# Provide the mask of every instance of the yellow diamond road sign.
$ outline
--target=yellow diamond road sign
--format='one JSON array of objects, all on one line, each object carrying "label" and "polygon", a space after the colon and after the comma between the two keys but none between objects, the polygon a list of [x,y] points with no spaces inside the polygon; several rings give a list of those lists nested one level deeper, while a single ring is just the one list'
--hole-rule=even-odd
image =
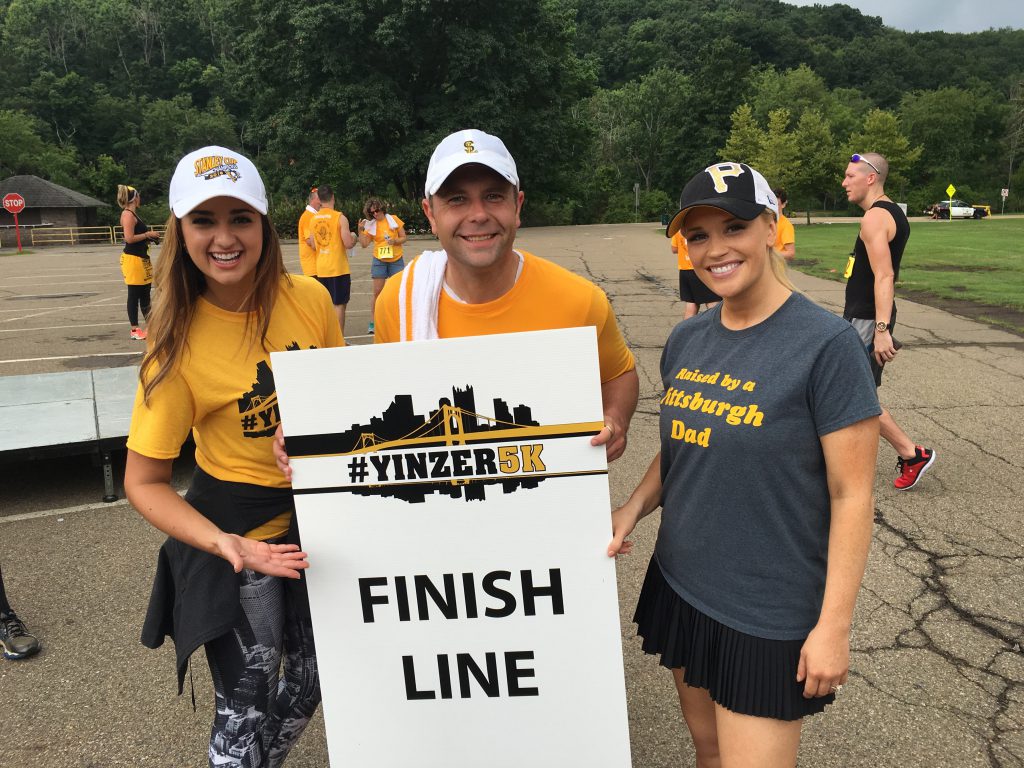
[{"label": "yellow diamond road sign", "polygon": [[951,197],[956,192],[956,188],[951,184],[946,188],[946,193]]}]

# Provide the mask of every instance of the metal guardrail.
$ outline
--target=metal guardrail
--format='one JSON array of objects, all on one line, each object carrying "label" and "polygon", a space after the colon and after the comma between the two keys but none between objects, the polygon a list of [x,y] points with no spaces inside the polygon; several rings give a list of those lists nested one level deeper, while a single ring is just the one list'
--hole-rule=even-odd
[{"label": "metal guardrail", "polygon": [[[29,243],[34,246],[49,245],[114,244],[123,242],[123,229],[119,226],[114,227],[106,226],[94,226],[92,227],[40,227],[29,230]],[[160,224],[151,228],[163,235],[165,227]]]},{"label": "metal guardrail", "polygon": [[73,245],[87,243],[113,243],[113,232],[111,227],[52,227],[54,228],[37,229],[31,230],[30,245]]}]

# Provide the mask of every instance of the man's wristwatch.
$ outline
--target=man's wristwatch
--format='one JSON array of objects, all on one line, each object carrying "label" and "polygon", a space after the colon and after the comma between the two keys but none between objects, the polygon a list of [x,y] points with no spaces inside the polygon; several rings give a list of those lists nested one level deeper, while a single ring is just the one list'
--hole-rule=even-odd
[{"label": "man's wristwatch", "polygon": [[884,321],[880,321],[875,323],[875,333],[882,333],[890,331],[890,325]]}]

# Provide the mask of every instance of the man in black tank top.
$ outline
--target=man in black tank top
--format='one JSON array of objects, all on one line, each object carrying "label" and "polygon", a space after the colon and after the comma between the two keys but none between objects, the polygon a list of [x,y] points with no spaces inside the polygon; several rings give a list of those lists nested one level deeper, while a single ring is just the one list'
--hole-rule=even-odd
[{"label": "man in black tank top", "polygon": [[[844,316],[855,327],[865,344],[877,386],[881,383],[883,365],[895,358],[899,348],[892,336],[896,315],[894,284],[898,277],[901,260],[910,232],[909,222],[902,209],[885,194],[884,185],[888,172],[887,160],[878,153],[852,154],[842,183],[849,200],[865,210],[858,236],[846,270],[847,281]],[[935,451],[916,444],[896,423],[889,412],[883,408],[880,423],[881,434],[899,454],[894,486],[898,491],[913,488],[935,461]]]}]

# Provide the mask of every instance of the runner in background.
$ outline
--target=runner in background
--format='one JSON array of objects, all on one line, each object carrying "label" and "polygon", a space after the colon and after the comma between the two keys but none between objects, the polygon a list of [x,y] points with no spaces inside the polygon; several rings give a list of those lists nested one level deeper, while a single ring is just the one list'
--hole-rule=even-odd
[{"label": "runner in background", "polygon": [[149,242],[159,242],[159,234],[145,225],[136,213],[142,199],[139,193],[134,187],[118,184],[117,201],[122,210],[120,222],[124,235],[124,248],[120,260],[121,270],[128,290],[127,303],[128,318],[131,325],[130,338],[136,340],[146,340],[147,333],[138,322],[140,309],[144,318],[148,318],[151,302],[152,265],[148,253]]},{"label": "runner in background", "polygon": [[298,226],[298,243],[300,266],[303,274],[312,277],[317,277],[316,266],[317,255],[315,247],[311,246],[308,240],[312,233],[312,219],[319,212],[321,205],[317,188],[313,187],[308,196],[307,205],[299,219]]},{"label": "runner in background", "polygon": [[791,261],[795,256],[795,230],[793,224],[783,213],[788,201],[787,194],[783,188],[773,190],[778,200],[780,212],[777,227],[777,237],[774,247],[786,261]]},{"label": "runner in background", "polygon": [[351,279],[348,250],[354,247],[356,241],[350,229],[347,217],[335,208],[335,196],[332,188],[325,184],[317,189],[322,208],[312,217],[312,231],[306,242],[317,250],[316,277],[328,289],[337,315],[341,330],[344,335],[346,309],[351,293]]},{"label": "runner in background", "polygon": [[[845,276],[848,280],[846,287],[844,316],[858,332],[866,349],[876,386],[880,387],[884,366],[894,359],[902,346],[892,336],[897,314],[894,292],[904,251],[910,235],[910,224],[903,210],[889,198],[884,189],[889,167],[886,158],[878,153],[856,153],[851,156],[842,183],[849,200],[865,212]],[[880,423],[881,435],[898,453],[894,486],[897,490],[908,490],[916,486],[925,473],[933,466],[937,454],[935,450],[916,443],[896,422],[889,411],[883,408]]]},{"label": "runner in background", "polygon": [[682,232],[678,231],[670,238],[670,247],[673,253],[677,254],[679,273],[679,288],[680,298],[684,305],[683,320],[690,318],[698,314],[701,304],[705,304],[709,310],[716,305],[721,299],[697,277],[688,254],[687,244]]},{"label": "runner in background", "polygon": [[388,278],[402,271],[404,267],[403,246],[407,239],[404,223],[401,219],[387,212],[386,204],[379,197],[370,197],[364,205],[364,215],[368,218],[360,221],[359,234],[359,242],[364,248],[373,242],[374,251],[371,263],[371,274],[373,289],[371,304],[371,319],[368,325],[368,333],[373,334],[375,327],[373,319],[376,301]]},{"label": "runner in background", "polygon": [[697,305],[690,301],[684,299],[684,283],[683,272],[687,270],[692,270],[693,268],[688,256],[685,239],[681,232],[677,232],[670,240],[670,250],[677,255],[679,274],[679,292],[680,298],[684,305],[683,319],[687,319],[696,315],[698,310]]}]

